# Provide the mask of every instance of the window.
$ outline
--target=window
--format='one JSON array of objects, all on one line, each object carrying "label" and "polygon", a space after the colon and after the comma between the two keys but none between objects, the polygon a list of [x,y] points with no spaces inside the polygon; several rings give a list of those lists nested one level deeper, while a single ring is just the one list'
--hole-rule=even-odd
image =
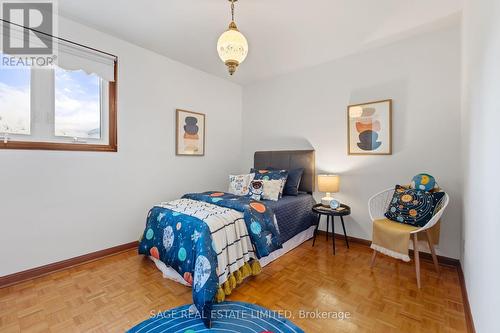
[{"label": "window", "polygon": [[82,139],[87,140],[101,140],[101,125],[102,121],[101,117],[106,115],[101,111],[107,107],[101,103],[101,98],[106,97],[106,90],[101,91],[101,86],[105,85],[100,78],[95,75],[89,75],[81,71],[71,72],[60,69],[55,69],[55,100],[54,135],[57,137],[65,137]]},{"label": "window", "polygon": [[[61,150],[106,151],[117,151],[116,136],[116,105],[115,59],[113,59],[111,75],[109,68],[104,75],[99,75],[99,70],[86,65],[92,62],[88,57],[75,58],[73,49],[70,57],[65,58],[60,54],[63,66],[68,62],[73,66],[56,67],[52,69],[31,67],[0,68],[0,148],[9,149],[38,149]],[[80,68],[90,69],[88,73]]]}]

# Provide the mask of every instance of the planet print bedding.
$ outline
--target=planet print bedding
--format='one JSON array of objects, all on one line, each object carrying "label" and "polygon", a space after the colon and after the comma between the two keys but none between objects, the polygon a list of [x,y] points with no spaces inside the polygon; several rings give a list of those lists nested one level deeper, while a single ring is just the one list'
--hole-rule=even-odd
[{"label": "planet print bedding", "polygon": [[139,253],[150,256],[161,261],[178,272],[188,284],[192,285],[193,301],[202,319],[208,327],[211,320],[212,306],[214,302],[223,300],[225,294],[229,294],[236,284],[259,269],[257,258],[261,258],[282,247],[278,230],[274,222],[274,214],[265,204],[248,198],[220,192],[188,193],[181,199],[161,204],[152,208],[148,214],[145,230],[139,246]]}]

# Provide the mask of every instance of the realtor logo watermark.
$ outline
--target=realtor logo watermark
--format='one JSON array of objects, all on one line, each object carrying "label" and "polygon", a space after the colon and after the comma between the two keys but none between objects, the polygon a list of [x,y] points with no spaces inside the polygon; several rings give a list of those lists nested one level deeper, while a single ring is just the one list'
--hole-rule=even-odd
[{"label": "realtor logo watermark", "polygon": [[0,35],[2,36],[1,67],[6,68],[13,68],[21,66],[40,67],[51,67],[55,64],[57,45],[52,36],[56,35],[56,22],[55,18],[56,8],[56,3],[52,0],[29,0],[25,1],[13,0],[0,0],[1,8],[0,16],[2,20],[2,31]]}]

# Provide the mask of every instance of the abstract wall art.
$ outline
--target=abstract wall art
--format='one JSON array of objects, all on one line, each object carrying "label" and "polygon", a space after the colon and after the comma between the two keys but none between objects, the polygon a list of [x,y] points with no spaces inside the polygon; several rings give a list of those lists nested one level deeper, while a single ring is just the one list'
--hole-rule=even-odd
[{"label": "abstract wall art", "polygon": [[204,156],[205,152],[205,114],[177,109],[176,112],[176,155]]},{"label": "abstract wall art", "polygon": [[388,155],[392,154],[392,100],[386,100],[353,105],[348,106],[348,155]]}]

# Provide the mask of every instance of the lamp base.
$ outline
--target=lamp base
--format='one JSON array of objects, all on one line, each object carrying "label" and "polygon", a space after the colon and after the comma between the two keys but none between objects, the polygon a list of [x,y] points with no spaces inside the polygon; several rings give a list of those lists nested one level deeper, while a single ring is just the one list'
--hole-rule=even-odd
[{"label": "lamp base", "polygon": [[330,205],[331,201],[335,198],[328,196],[321,198],[321,204],[326,207],[330,207]]}]

